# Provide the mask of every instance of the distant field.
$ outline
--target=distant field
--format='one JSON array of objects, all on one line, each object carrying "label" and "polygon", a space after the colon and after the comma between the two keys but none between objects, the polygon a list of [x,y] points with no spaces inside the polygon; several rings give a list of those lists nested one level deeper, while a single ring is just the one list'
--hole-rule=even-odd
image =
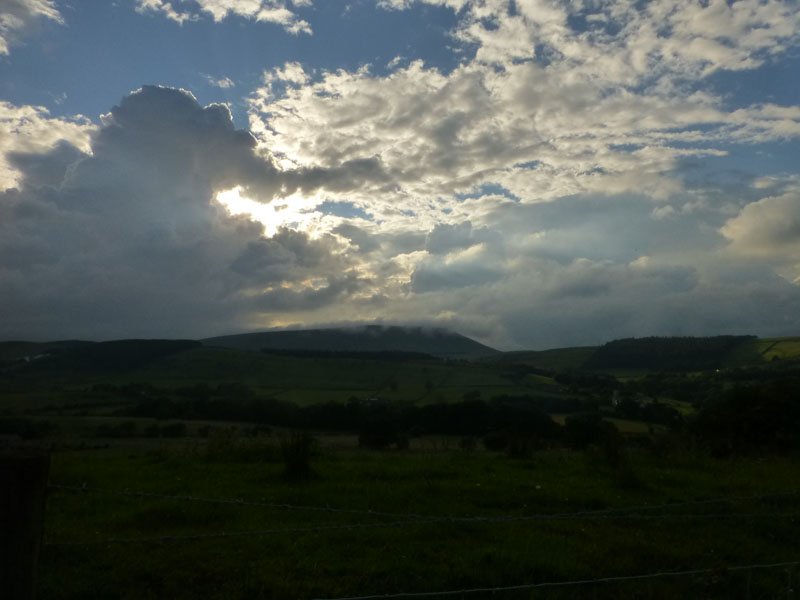
[{"label": "distant field", "polygon": [[513,362],[527,365],[538,368],[559,371],[575,369],[580,369],[586,361],[598,347],[591,347],[575,347],[555,349],[540,351],[523,351],[507,352],[499,358],[493,358],[485,360],[497,360]]},{"label": "distant field", "polygon": [[[647,434],[653,427],[644,422],[618,418],[614,417],[607,417],[604,419],[614,424],[619,431],[624,434]],[[563,425],[570,415],[566,414],[552,414],[551,417],[556,423]]]},{"label": "distant field", "polygon": [[560,396],[562,391],[552,378],[533,375],[519,379],[494,363],[433,359],[399,359],[326,356],[322,357],[273,354],[263,352],[201,347],[178,352],[130,369],[85,374],[57,371],[40,375],[23,367],[16,378],[8,379],[5,390],[0,379],[0,410],[35,409],[81,405],[119,404],[120,400],[110,396],[107,403],[101,395],[87,393],[92,387],[107,385],[145,384],[169,391],[201,385],[216,386],[222,384],[241,385],[262,396],[269,396],[305,405],[323,402],[345,402],[352,398],[363,400],[378,398],[389,400],[423,403],[461,401],[467,393],[485,399],[500,395],[543,394],[547,396]]},{"label": "distant field", "polygon": [[760,354],[765,360],[773,360],[774,358],[783,359],[800,359],[800,337],[788,337],[786,338],[765,338],[757,340],[757,347]]}]

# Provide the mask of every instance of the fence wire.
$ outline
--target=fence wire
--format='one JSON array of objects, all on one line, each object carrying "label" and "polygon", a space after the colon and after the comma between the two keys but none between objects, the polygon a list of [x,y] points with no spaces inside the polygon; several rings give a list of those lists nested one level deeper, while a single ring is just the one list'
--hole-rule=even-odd
[{"label": "fence wire", "polygon": [[[542,513],[526,515],[493,516],[471,515],[436,515],[413,513],[399,513],[379,511],[368,509],[353,509],[325,506],[295,505],[287,503],[272,503],[230,498],[214,498],[186,495],[173,495],[141,491],[117,490],[91,487],[59,485],[51,484],[48,488],[65,491],[117,495],[132,497],[229,505],[287,510],[351,514],[409,520],[465,522],[491,522],[570,519],[601,517],[605,515],[613,516],[617,513],[631,513],[622,517],[631,518],[638,513],[656,510],[664,510],[694,506],[718,504],[731,504],[743,502],[797,496],[800,490],[792,490],[752,495],[732,496],[664,503],[571,512],[551,513]],[[752,516],[766,516],[778,513],[752,514]],[[641,514],[639,518],[652,518],[665,515],[650,517]],[[730,515],[724,514],[716,517],[722,518]],[[692,514],[682,516],[692,518]],[[671,516],[680,517],[679,513]],[[780,515],[791,517],[795,515]]]},{"label": "fence wire", "polygon": [[318,598],[314,600],[372,600],[402,598],[435,597],[454,596],[473,594],[493,594],[500,592],[589,585],[673,577],[683,577],[697,575],[708,575],[719,576],[729,572],[750,571],[758,569],[789,568],[800,565],[800,560],[775,563],[742,565],[729,567],[708,569],[698,569],[679,571],[670,571],[633,575],[611,576],[589,579],[522,584],[509,586],[474,588],[424,592],[408,592],[359,596],[340,597],[324,599]]}]

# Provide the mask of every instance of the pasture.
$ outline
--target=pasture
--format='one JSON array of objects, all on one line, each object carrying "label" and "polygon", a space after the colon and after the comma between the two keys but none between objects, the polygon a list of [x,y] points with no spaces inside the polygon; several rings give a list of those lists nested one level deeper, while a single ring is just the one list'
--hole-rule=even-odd
[{"label": "pasture", "polygon": [[[183,442],[160,441],[136,446],[112,444],[108,449],[60,452],[53,456],[51,485],[47,503],[45,547],[39,572],[42,597],[57,599],[128,598],[327,598],[496,587],[675,571],[708,570],[702,575],[541,589],[536,598],[786,597],[787,569],[741,574],[725,572],[726,567],[797,560],[799,462],[793,459],[717,461],[677,449],[667,457],[637,450],[629,456],[629,476],[623,477],[596,452],[549,451],[519,461],[498,453],[458,449],[458,440],[420,440],[408,451],[375,452],[356,448],[352,439],[326,440],[312,458],[313,477],[300,482],[285,478],[278,439]],[[529,598],[531,590],[495,591],[500,598]]]}]

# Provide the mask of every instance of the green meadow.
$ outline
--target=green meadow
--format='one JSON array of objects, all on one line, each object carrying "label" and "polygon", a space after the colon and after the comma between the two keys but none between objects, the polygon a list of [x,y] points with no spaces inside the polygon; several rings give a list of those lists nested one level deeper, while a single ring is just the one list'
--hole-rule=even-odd
[{"label": "green meadow", "polygon": [[[779,494],[797,491],[800,463],[793,458],[720,461],[677,450],[672,454],[632,451],[623,475],[596,452],[546,451],[522,460],[497,453],[459,449],[457,440],[420,440],[409,451],[370,451],[348,446],[348,440],[321,445],[312,460],[313,475],[306,481],[287,480],[275,439],[267,439],[219,445],[212,440],[193,445],[160,442],[144,446],[65,452],[54,455],[50,483],[88,490],[51,489],[47,500],[45,545],[40,568],[41,597],[58,599],[103,598],[326,598],[495,587],[708,568],[706,575],[552,588],[496,592],[502,598],[786,597],[786,569],[749,573],[752,597],[744,595],[747,577],[723,573],[726,567],[797,560],[798,496]],[[423,517],[529,517],[588,512],[571,518],[506,521],[425,521]],[[96,489],[211,499],[233,499],[274,506],[254,506],[106,493]],[[276,505],[341,509],[358,512],[331,512]],[[715,499],[728,501],[680,505],[689,502]],[[204,534],[243,534],[206,538]]]},{"label": "green meadow", "polygon": [[796,401],[800,378],[798,338],[741,338],[624,340],[601,347],[504,354],[473,360],[404,354],[262,352],[157,342],[101,347],[65,343],[43,358],[24,359],[43,350],[42,345],[0,344],[0,446],[33,445],[51,452],[51,466],[39,576],[41,599],[249,599],[399,597],[592,598],[791,598],[800,574],[797,540],[800,533],[800,412]]}]

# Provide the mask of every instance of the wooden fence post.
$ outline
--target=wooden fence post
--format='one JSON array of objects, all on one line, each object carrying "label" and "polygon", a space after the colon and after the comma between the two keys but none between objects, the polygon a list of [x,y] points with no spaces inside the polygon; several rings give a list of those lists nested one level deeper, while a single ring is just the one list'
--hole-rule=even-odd
[{"label": "wooden fence post", "polygon": [[43,452],[12,453],[0,454],[0,596],[9,600],[34,600],[36,593],[36,577],[39,552],[42,540],[45,496],[50,463],[50,456]]}]

